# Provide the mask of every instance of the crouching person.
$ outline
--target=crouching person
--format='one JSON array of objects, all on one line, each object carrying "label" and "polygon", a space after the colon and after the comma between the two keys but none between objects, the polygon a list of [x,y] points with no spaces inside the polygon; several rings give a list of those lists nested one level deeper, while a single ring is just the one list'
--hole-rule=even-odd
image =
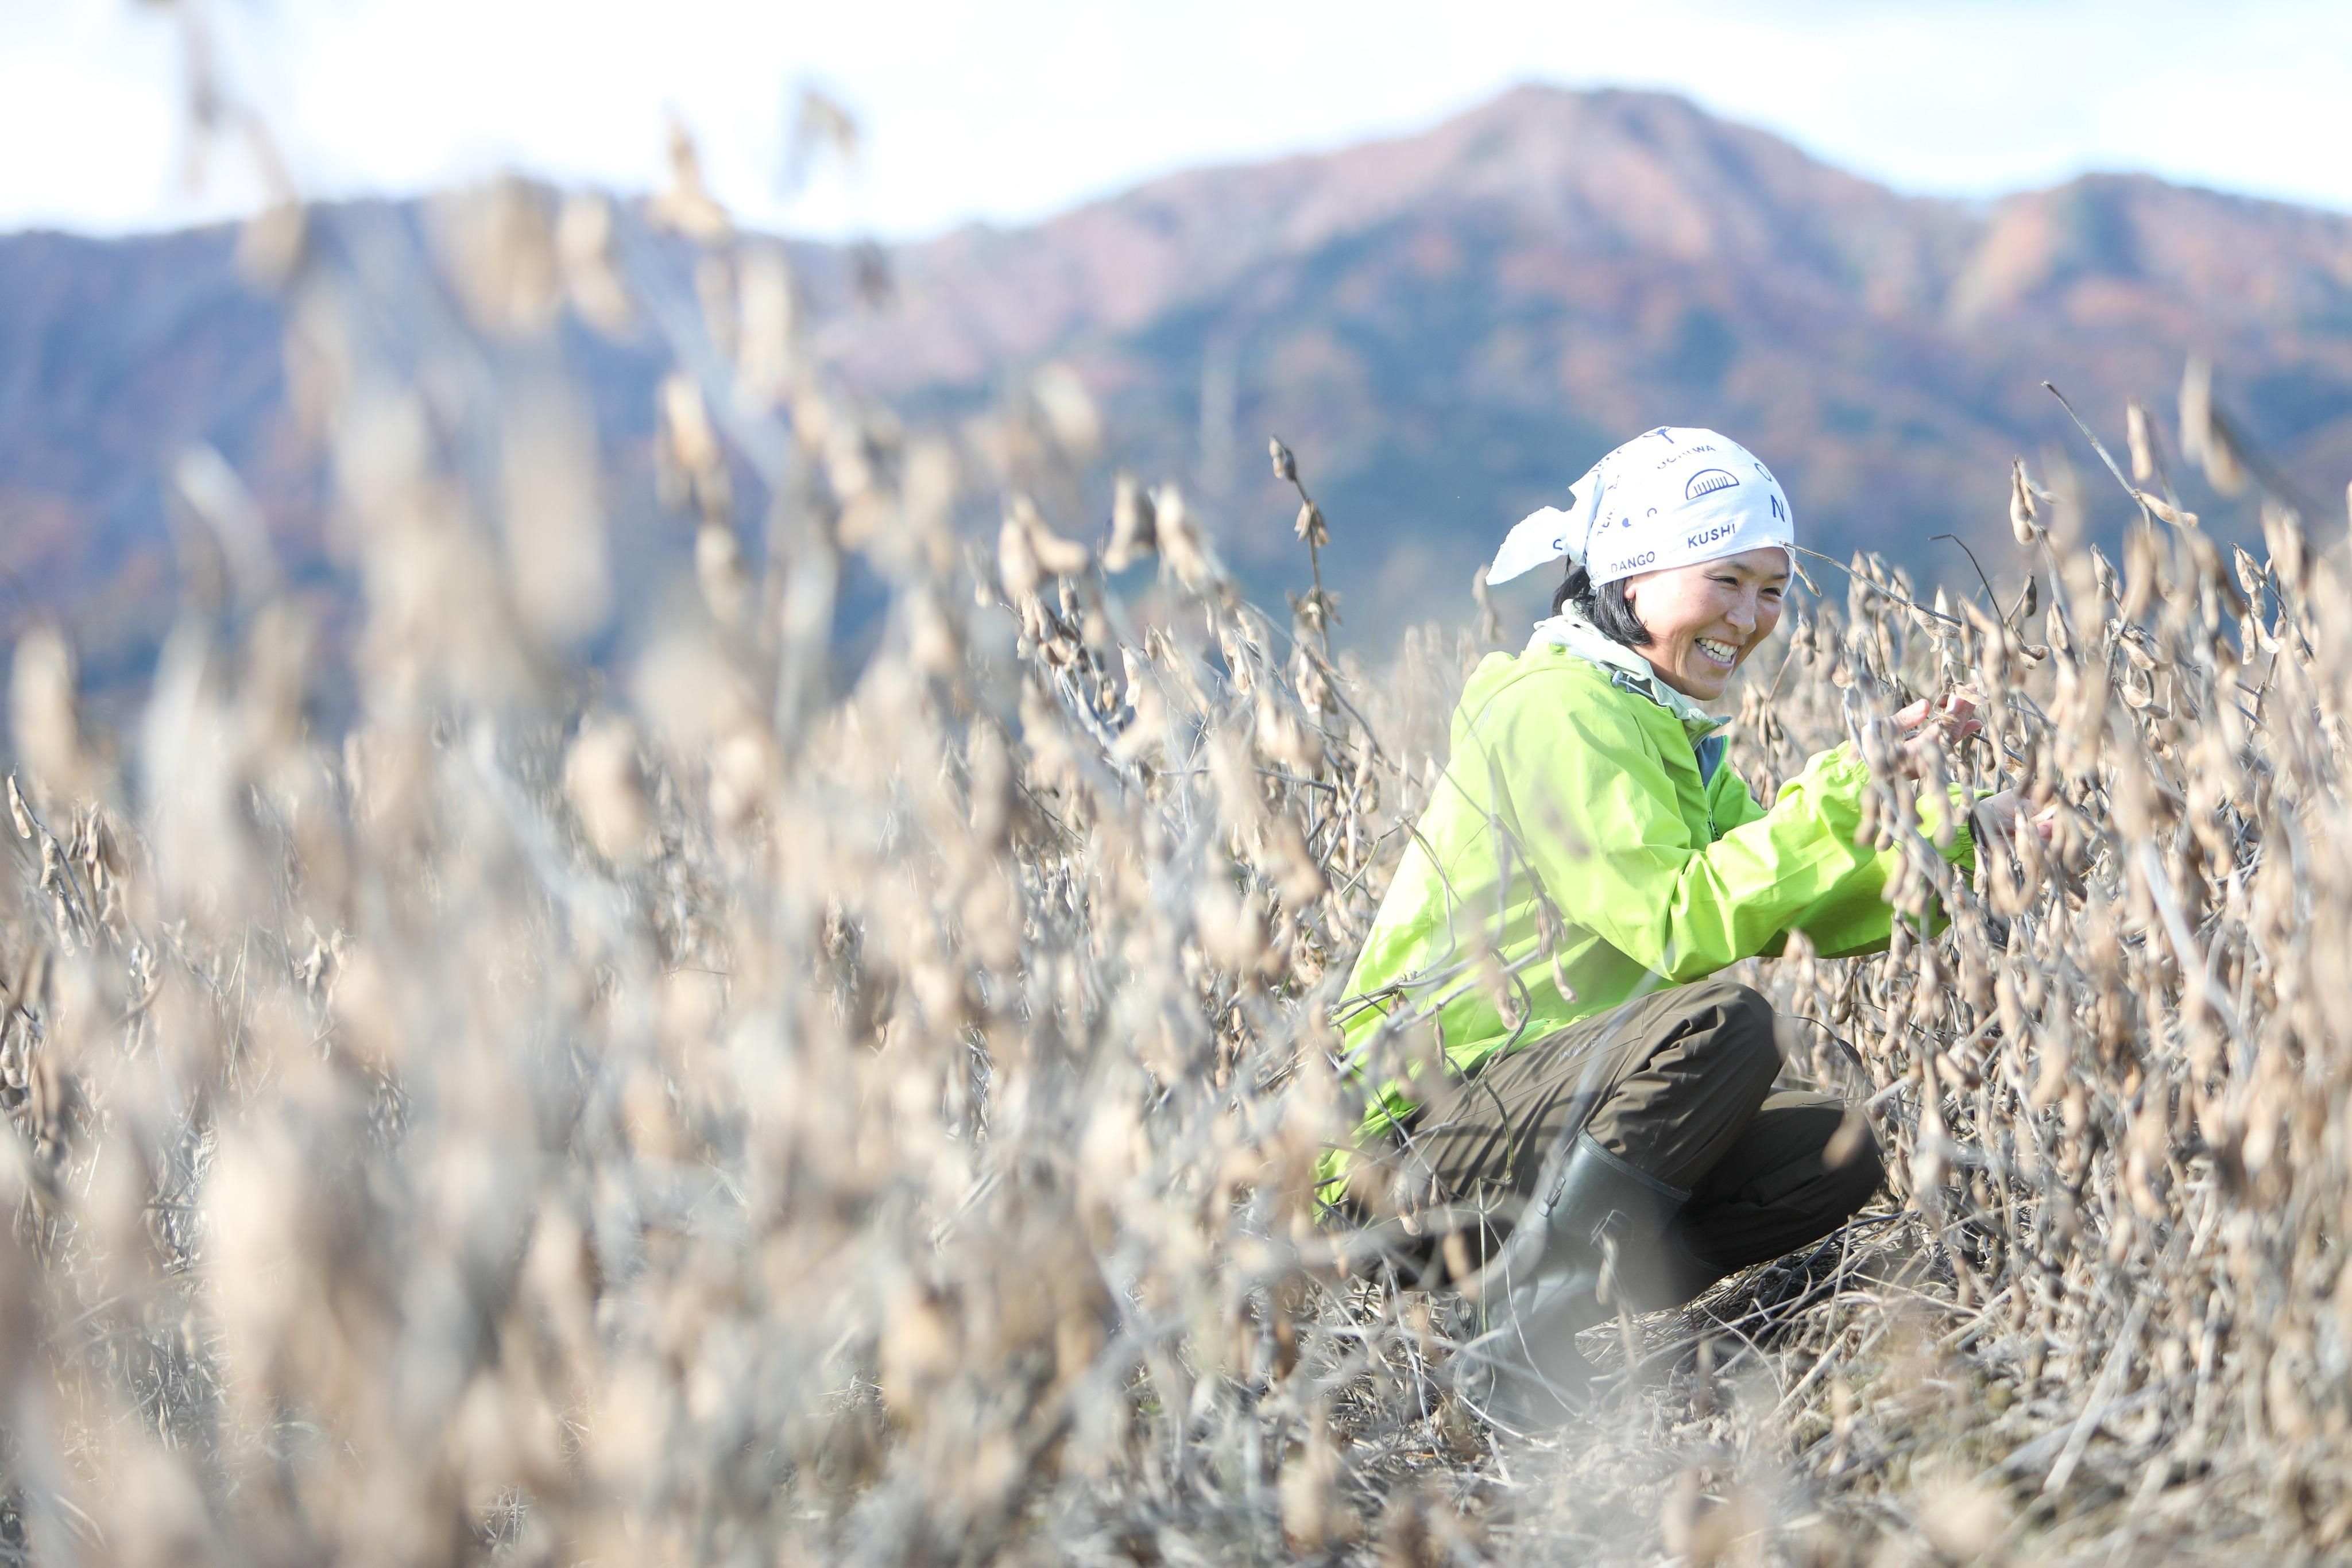
[{"label": "crouching person", "polygon": [[[1724,722],[1703,710],[1780,621],[1795,542],[1788,499],[1765,466],[1738,444],[1706,430],[1663,428],[1617,448],[1578,482],[1567,512],[1547,507],[1512,530],[1488,576],[1498,582],[1565,555],[1568,576],[1524,653],[1489,655],[1471,675],[1452,722],[1451,754],[1353,969],[1341,1026],[1351,1046],[1365,1045],[1392,1015],[1434,1015],[1445,1073],[1381,1085],[1355,1147],[1326,1159],[1321,1193],[1353,1218],[1394,1215],[1423,1239],[1450,1228],[1467,1239],[1488,1328],[1462,1361],[1465,1391],[1501,1424],[1524,1429],[1552,1424],[1572,1408],[1588,1377],[1574,1336],[1616,1311],[1676,1305],[1734,1270],[1794,1250],[1834,1230],[1870,1197],[1882,1176],[1875,1148],[1834,1097],[1773,1090],[1781,1063],[1771,1008],[1757,992],[1708,976],[1803,932],[1824,956],[1874,951],[1889,939],[1892,913],[1882,896],[1899,853],[1854,842],[1870,776],[1851,745],[1819,755],[1764,808],[1724,761]],[[1909,708],[1896,723],[1955,738],[1974,726],[1965,702]],[[2009,793],[1974,803],[1974,821],[2007,829],[2020,811]],[[1971,811],[1958,792],[1919,803],[1925,826]],[[1971,834],[1956,822],[1947,856],[1970,862]]]}]

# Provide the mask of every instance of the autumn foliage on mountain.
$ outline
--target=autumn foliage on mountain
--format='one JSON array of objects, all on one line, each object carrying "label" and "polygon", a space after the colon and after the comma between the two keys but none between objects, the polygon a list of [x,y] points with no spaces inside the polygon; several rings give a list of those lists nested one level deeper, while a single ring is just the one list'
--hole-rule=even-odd
[{"label": "autumn foliage on mountain", "polygon": [[[1049,362],[1067,364],[1097,396],[1123,461],[1184,485],[1246,585],[1270,598],[1292,545],[1287,508],[1251,455],[1276,430],[1322,475],[1326,510],[1346,523],[1329,570],[1348,639],[1384,643],[1412,617],[1463,613],[1472,571],[1507,523],[1560,491],[1626,433],[1665,422],[1720,426],[1772,460],[1822,549],[1876,549],[1927,579],[1974,580],[1942,533],[2005,549],[2004,473],[2068,434],[2045,378],[2111,422],[2129,397],[2168,407],[2188,357],[2207,357],[2248,433],[2309,496],[2339,498],[2352,472],[2352,217],[2107,174],[1979,204],[1899,195],[1665,95],[1527,88],[1420,135],[1267,164],[1184,172],[1017,232],[975,227],[889,251],[861,292],[847,252],[794,246],[803,307],[821,319],[812,340],[847,382],[922,416],[975,413]],[[351,591],[289,392],[277,305],[238,278],[234,233],[215,230],[106,242],[36,233],[0,238],[0,633],[38,612],[63,612],[98,687],[140,680],[187,566],[173,540],[168,476],[187,443],[209,442],[255,486],[276,553],[333,623]],[[569,323],[557,350],[606,439],[615,555],[644,592],[688,565],[689,535],[661,517],[651,451],[661,355],[649,337],[610,340]],[[446,242],[431,202],[322,210],[313,232],[397,233],[424,251]],[[1108,517],[1108,470],[1073,505]],[[691,258],[672,258],[689,297]]]}]

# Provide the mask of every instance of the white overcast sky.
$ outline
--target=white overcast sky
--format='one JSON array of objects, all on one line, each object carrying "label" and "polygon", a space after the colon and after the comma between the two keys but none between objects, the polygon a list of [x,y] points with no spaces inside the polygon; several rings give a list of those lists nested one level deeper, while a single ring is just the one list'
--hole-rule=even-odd
[{"label": "white overcast sky", "polygon": [[[1769,5],[1699,0],[997,0],[992,5],[931,0],[213,0],[205,11],[227,87],[268,123],[305,195],[412,192],[505,168],[634,190],[657,183],[666,112],[675,110],[698,135],[715,191],[751,224],[916,235],[972,219],[1017,224],[1178,168],[1321,148],[1421,128],[1522,81],[1659,87],[1785,135],[1821,157],[1910,191],[1981,194],[2053,182],[2086,169],[2143,169],[2180,180],[2352,210],[2352,0],[1780,0]],[[244,208],[257,188],[243,156],[222,150],[189,189],[180,37],[170,12],[128,0],[0,0],[0,228],[47,225],[102,231],[163,226]],[[782,185],[789,105],[801,83],[815,83],[859,117],[866,140],[857,172],[787,196]]]}]

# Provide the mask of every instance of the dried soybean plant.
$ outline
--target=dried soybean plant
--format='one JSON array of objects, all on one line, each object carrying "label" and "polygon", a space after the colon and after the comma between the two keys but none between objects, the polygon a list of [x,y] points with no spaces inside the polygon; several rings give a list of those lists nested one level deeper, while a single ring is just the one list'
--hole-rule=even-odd
[{"label": "dried soybean plant", "polygon": [[[1888,1151],[1891,1200],[1810,1256],[1750,1272],[1684,1313],[1594,1334],[1602,1396],[1559,1444],[1498,1451],[1443,1389],[1459,1301],[1343,1273],[1308,1201],[1314,1159],[1354,1118],[1327,1012],[1433,770],[1474,640],[1413,631],[1377,673],[1328,652],[1319,585],[1279,623],[1241,600],[1186,497],[1120,476],[1104,530],[1078,509],[1104,434],[1076,378],[1047,366],[989,417],[946,434],[909,430],[827,380],[786,253],[730,226],[678,139],[672,190],[642,209],[506,183],[449,201],[420,235],[368,210],[272,213],[247,249],[285,294],[299,420],[331,469],[331,524],[363,595],[346,656],[278,574],[235,474],[200,450],[174,468],[196,585],[134,733],[85,728],[65,643],[35,632],[13,653],[10,896],[0,913],[6,1239],[0,1240],[0,1552],[34,1560],[1270,1562],[1306,1552],[1396,1563],[1517,1558],[1956,1561],[2337,1546],[2352,1525],[2342,1263],[2352,1164],[2344,1138],[2347,583],[2277,500],[2261,500],[2269,559],[2223,552],[2169,493],[2146,410],[2131,411],[2134,525],[2119,571],[2084,541],[2076,482],[2013,476],[2022,592],[1934,603],[1869,559],[1759,657],[1742,697],[1737,761],[1762,790],[1915,695],[1965,681],[1986,695],[1988,734],[1929,768],[1978,789],[2022,784],[2057,825],[1951,873],[1891,783],[1866,826],[1908,852],[1892,896],[1923,923],[1882,958],[1755,966],[1793,1022],[1792,1071],[1849,1085]],[[662,343],[657,487],[694,532],[695,593],[607,677],[581,657],[624,591],[603,517],[604,464],[556,332],[564,316]],[[2192,372],[2180,443],[2224,488],[2255,466]],[[841,607],[853,559],[890,588],[878,651],[846,664]],[[352,718],[336,740],[305,718],[337,669]],[[1300,489],[1309,580],[1329,525]]]},{"label": "dried soybean plant", "polygon": [[[2080,537],[2084,501],[2063,471],[2052,495],[2016,465],[2011,518],[2030,571],[2011,595],[1918,603],[1909,581],[1874,558],[1853,560],[1844,616],[1823,605],[1791,627],[1780,670],[1748,679],[1734,758],[1764,789],[1842,733],[1876,748],[1867,719],[1904,699],[1965,683],[1986,697],[1986,735],[1930,771],[1983,790],[2018,785],[2054,818],[2054,834],[1980,852],[1974,885],[1942,867],[1903,791],[1880,787],[1875,831],[1911,849],[1889,898],[1916,916],[1932,889],[1952,918],[1939,935],[1914,923],[1881,959],[1823,963],[1802,947],[1753,971],[1795,1024],[1792,1061],[1870,1105],[1897,1208],[1864,1217],[1814,1254],[1738,1280],[1632,1348],[1653,1397],[1572,1437],[1555,1487],[1587,1500],[1582,1522],[1552,1510],[1545,1533],[1614,1556],[1633,1528],[1649,1549],[1688,1557],[1843,1559],[1875,1538],[1890,1561],[2125,1561],[2239,1555],[2252,1542],[2301,1554],[2339,1552],[2352,1524],[2347,1389],[2352,1156],[2345,1134],[2352,1006],[2343,971],[2352,862],[2343,778],[2351,597],[2340,561],[2316,555],[2286,501],[2258,497],[2268,559],[2216,543],[2163,482],[2151,415],[2131,407],[2132,475],[2096,449],[2137,510],[2118,570]],[[2190,368],[2180,443],[2226,495],[2254,465]]]},{"label": "dried soybean plant", "polygon": [[[332,469],[331,526],[364,597],[348,658],[352,722],[338,743],[309,722],[329,647],[275,569],[235,474],[202,451],[178,467],[192,549],[237,569],[197,580],[135,733],[87,730],[64,643],[36,632],[14,652],[11,894],[0,936],[6,1025],[5,1551],[37,1560],[695,1560],[1264,1559],[1354,1537],[1389,1475],[1435,1466],[1427,1334],[1339,1278],[1309,1207],[1313,1161],[1347,1120],[1324,1020],[1460,674],[1453,653],[1384,688],[1240,601],[1184,497],[1120,480],[1108,553],[1160,565],[1133,604],[1040,497],[1074,494],[1100,432],[1076,378],[1050,368],[994,417],[950,435],[910,434],[824,376],[783,252],[727,225],[678,146],[677,188],[643,210],[504,183],[445,203],[420,234],[367,209],[272,214],[268,260],[286,300],[298,416]],[[667,343],[678,367],[658,390],[660,489],[693,529],[697,595],[607,682],[579,661],[620,592],[601,510],[603,461],[555,329],[563,313]],[[836,608],[853,554],[891,588],[879,651],[845,668]],[[1411,1490],[1391,1529],[1472,1552],[1451,1493]],[[967,570],[958,517],[999,507],[994,559]]]}]

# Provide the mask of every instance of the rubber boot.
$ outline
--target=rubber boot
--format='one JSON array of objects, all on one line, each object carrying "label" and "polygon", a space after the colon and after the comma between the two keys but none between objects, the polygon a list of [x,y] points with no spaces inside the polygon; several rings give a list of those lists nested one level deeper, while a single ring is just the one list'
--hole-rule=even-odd
[{"label": "rubber boot", "polygon": [[1638,1311],[1667,1292],[1686,1266],[1669,1226],[1689,1195],[1640,1170],[1580,1132],[1560,1152],[1517,1223],[1501,1258],[1481,1283],[1486,1330],[1465,1354],[1464,1394],[1496,1424],[1525,1434],[1556,1428],[1582,1403],[1592,1371],[1574,1345],[1577,1334],[1615,1314],[1621,1304]]}]

